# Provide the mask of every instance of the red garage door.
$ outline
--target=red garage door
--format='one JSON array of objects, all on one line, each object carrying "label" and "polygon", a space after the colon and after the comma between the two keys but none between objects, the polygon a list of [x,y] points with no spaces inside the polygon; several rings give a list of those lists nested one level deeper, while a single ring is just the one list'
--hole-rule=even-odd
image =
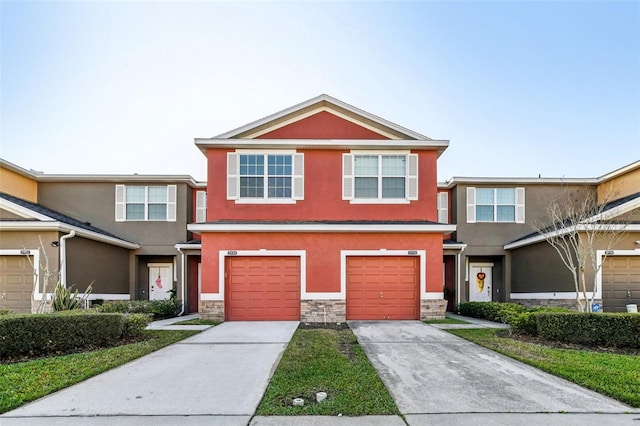
[{"label": "red garage door", "polygon": [[247,321],[272,320],[300,320],[300,257],[266,257],[227,257],[226,261],[225,300],[226,320]]},{"label": "red garage door", "polygon": [[347,257],[347,319],[354,320],[396,320],[419,319],[419,257],[393,257],[381,256],[379,257]]}]

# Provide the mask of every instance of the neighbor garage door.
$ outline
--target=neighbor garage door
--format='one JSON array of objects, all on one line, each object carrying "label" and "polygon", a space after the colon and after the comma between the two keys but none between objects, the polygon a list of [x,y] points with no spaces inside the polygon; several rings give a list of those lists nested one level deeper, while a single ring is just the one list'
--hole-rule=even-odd
[{"label": "neighbor garage door", "polygon": [[603,266],[602,273],[603,301],[603,309],[607,312],[626,312],[626,304],[640,304],[640,256],[612,256],[607,258]]},{"label": "neighbor garage door", "polygon": [[403,320],[419,318],[419,257],[410,257],[378,256],[374,257],[347,257],[347,319],[354,320]]},{"label": "neighbor garage door", "polygon": [[34,277],[34,270],[27,256],[9,255],[0,256],[0,309],[8,309],[16,313],[31,313],[31,298],[33,289]]},{"label": "neighbor garage door", "polygon": [[226,257],[226,281],[225,300],[226,320],[247,321],[272,320],[300,320],[300,257],[265,257]]}]

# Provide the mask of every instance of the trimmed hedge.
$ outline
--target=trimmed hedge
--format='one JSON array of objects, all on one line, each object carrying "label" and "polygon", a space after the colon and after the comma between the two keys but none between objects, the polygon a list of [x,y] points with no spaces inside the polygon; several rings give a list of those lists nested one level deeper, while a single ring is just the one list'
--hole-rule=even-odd
[{"label": "trimmed hedge", "polygon": [[623,347],[631,347],[636,348],[640,347],[640,315],[634,313],[628,314],[622,313],[539,313],[536,316],[539,335],[544,338],[557,341],[594,346]]},{"label": "trimmed hedge", "polygon": [[94,307],[98,312],[107,313],[131,313],[152,314],[154,319],[160,319],[173,317],[177,315],[180,307],[180,301],[173,299],[167,300],[153,300],[111,301]]},{"label": "trimmed hedge", "polygon": [[29,354],[34,355],[41,355],[68,351],[87,346],[103,346],[112,343],[122,336],[125,319],[123,315],[115,314],[74,313],[55,313],[51,314],[31,314],[0,316],[0,357],[4,357]]},{"label": "trimmed hedge", "polygon": [[462,315],[508,324],[516,332],[534,335],[538,334],[538,324],[536,319],[539,312],[571,312],[569,309],[553,307],[541,307],[527,308],[522,305],[514,303],[488,302],[464,302],[459,305],[459,312]]},{"label": "trimmed hedge", "polygon": [[137,338],[142,336],[143,332],[147,326],[152,320],[152,314],[123,314],[124,322],[122,334],[121,338]]}]

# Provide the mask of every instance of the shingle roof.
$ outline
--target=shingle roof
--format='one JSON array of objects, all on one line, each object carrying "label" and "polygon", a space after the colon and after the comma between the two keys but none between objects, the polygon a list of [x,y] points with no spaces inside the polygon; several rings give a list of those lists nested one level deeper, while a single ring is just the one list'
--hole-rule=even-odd
[{"label": "shingle roof", "polygon": [[[94,226],[87,222],[82,222],[71,217],[54,210],[50,209],[39,204],[32,203],[28,201],[0,192],[0,198],[2,198],[34,212],[49,217],[55,221],[96,233],[107,237],[114,238],[127,242],[132,243],[132,242],[110,233]],[[27,220],[15,219],[11,221],[33,221],[31,220]]]}]

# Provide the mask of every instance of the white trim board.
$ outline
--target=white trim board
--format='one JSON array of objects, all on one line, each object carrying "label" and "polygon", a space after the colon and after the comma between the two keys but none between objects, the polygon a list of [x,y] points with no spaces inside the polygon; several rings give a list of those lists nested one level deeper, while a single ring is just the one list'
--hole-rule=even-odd
[{"label": "white trim board", "polygon": [[[574,225],[556,231],[548,232],[544,234],[537,234],[525,239],[510,243],[504,246],[505,250],[513,249],[545,241],[545,236],[558,236],[566,234],[570,232],[579,231],[583,231],[592,225]],[[640,224],[622,225],[615,225],[607,224],[602,226],[612,230],[627,231],[635,232],[640,231]],[[596,223],[596,229],[598,226]]]},{"label": "white trim board", "polygon": [[310,223],[296,224],[248,223],[206,223],[202,224],[188,224],[187,228],[189,231],[198,233],[205,232],[341,232],[356,233],[360,232],[377,233],[450,233],[456,231],[456,225],[442,224],[333,224]]}]

